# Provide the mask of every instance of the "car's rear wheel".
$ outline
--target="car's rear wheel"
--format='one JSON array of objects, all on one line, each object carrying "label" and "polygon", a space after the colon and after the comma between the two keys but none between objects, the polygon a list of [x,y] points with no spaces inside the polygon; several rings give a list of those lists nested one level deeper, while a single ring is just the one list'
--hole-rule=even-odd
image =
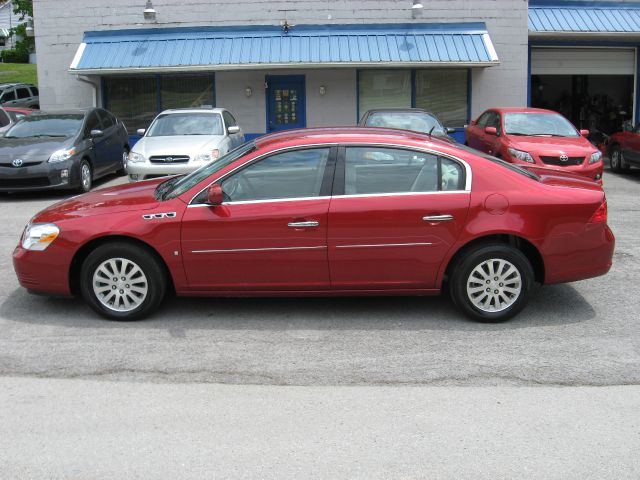
[{"label": "car's rear wheel", "polygon": [[622,165],[623,161],[623,157],[622,152],[619,146],[614,146],[611,151],[610,162],[611,170],[617,173],[621,172],[623,168]]},{"label": "car's rear wheel", "polygon": [[118,242],[103,245],[97,248],[88,255],[81,268],[81,293],[86,302],[98,313],[107,319],[125,321],[141,319],[156,310],[164,298],[167,284],[163,269],[157,260],[144,249],[128,243]]},{"label": "car's rear wheel", "polygon": [[91,166],[89,162],[85,159],[82,159],[80,166],[80,190],[83,192],[89,192],[92,186],[93,174]]},{"label": "car's rear wheel", "polygon": [[534,272],[530,262],[524,254],[515,248],[502,244],[491,244],[478,247],[466,253],[462,259],[454,266],[449,287],[451,296],[455,304],[467,315],[476,320],[486,322],[495,322],[507,320],[521,311],[526,305],[529,299],[531,289],[535,281]]},{"label": "car's rear wheel", "polygon": [[121,163],[119,167],[116,171],[116,175],[122,176],[126,174],[126,165],[128,160],[129,150],[125,145],[123,148]]}]

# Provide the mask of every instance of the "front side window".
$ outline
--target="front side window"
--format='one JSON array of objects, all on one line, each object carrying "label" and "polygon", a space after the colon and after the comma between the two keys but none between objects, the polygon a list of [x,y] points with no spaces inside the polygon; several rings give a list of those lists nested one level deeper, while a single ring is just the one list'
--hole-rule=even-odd
[{"label": "front side window", "polygon": [[320,196],[325,170],[330,152],[330,148],[314,148],[316,149],[296,150],[276,154],[252,164],[224,180],[221,185],[226,201],[232,201],[273,200],[291,198],[316,197]]},{"label": "front side window", "polygon": [[115,125],[115,119],[112,115],[107,112],[103,110],[98,110],[99,114],[102,121],[103,126],[105,130]]},{"label": "front side window", "polygon": [[560,115],[549,113],[523,113],[507,113],[504,120],[505,132],[510,135],[531,136],[577,137],[579,133],[576,129],[567,119]]},{"label": "front side window", "polygon": [[225,111],[223,113],[224,120],[227,128],[232,126],[236,126],[237,124],[236,120],[235,119],[229,112]]},{"label": "front side window", "polygon": [[101,123],[96,111],[92,111],[88,116],[85,128],[85,136],[89,136],[92,130],[101,130],[102,128]]},{"label": "front side window", "polygon": [[485,127],[490,119],[493,113],[494,112],[484,112],[478,119],[476,123],[477,127]]},{"label": "front side window", "polygon": [[27,116],[8,130],[5,137],[10,138],[49,137],[67,137],[77,134],[80,130],[85,116],[81,114],[65,114],[55,115],[37,114]]},{"label": "front side window", "polygon": [[345,194],[349,195],[421,192],[428,192],[460,190],[464,190],[464,168],[457,162],[428,153],[404,149],[369,147],[347,147],[345,161]]},{"label": "front side window", "polygon": [[12,90],[8,90],[4,91],[0,97],[0,102],[4,103],[5,102],[12,101],[16,99],[16,95],[15,90],[11,89]]},{"label": "front side window", "polygon": [[194,135],[223,135],[222,117],[218,114],[206,113],[173,113],[158,116],[149,129],[146,136],[151,137],[171,136]]}]

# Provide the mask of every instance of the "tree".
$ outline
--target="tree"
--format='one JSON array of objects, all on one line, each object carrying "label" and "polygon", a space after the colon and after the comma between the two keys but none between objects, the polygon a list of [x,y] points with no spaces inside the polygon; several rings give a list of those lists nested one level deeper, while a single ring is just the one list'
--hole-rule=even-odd
[{"label": "tree", "polygon": [[29,54],[35,50],[35,39],[26,35],[26,21],[33,19],[33,5],[32,0],[13,0],[13,12],[18,15],[22,23],[11,29],[11,35],[18,39],[13,49],[2,52],[2,57],[4,61],[20,63],[28,63],[29,59]]}]

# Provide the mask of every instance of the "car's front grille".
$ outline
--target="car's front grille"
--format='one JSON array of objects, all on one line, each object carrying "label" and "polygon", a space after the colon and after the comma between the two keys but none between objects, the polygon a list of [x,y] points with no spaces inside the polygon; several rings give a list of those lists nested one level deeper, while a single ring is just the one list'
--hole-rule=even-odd
[{"label": "car's front grille", "polygon": [[0,188],[24,188],[43,187],[51,185],[48,177],[36,177],[32,178],[0,178]]},{"label": "car's front grille", "polygon": [[161,156],[151,156],[149,159],[151,163],[162,163],[166,164],[183,163],[188,163],[190,159],[188,155],[165,155]]},{"label": "car's front grille", "polygon": [[13,166],[12,161],[7,163],[5,162],[0,162],[0,167],[17,168],[21,168],[31,166],[38,165],[42,163],[42,161],[24,161],[17,166],[19,167]]},{"label": "car's front grille", "polygon": [[540,158],[545,164],[552,165],[564,166],[579,165],[583,163],[586,157],[571,157],[549,156],[540,156]]}]

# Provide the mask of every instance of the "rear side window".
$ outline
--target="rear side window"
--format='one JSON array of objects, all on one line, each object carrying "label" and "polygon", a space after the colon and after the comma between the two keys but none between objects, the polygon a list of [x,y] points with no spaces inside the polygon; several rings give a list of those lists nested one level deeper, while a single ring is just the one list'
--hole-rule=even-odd
[{"label": "rear side window", "polygon": [[37,87],[33,86],[30,87],[32,94],[32,96],[39,96],[39,92]]},{"label": "rear side window", "polygon": [[464,168],[457,162],[424,152],[402,149],[370,147],[347,147],[345,158],[345,194],[349,195],[421,192],[429,192],[463,190],[465,185]]},{"label": "rear side window", "polygon": [[22,87],[17,89],[17,95],[19,99],[23,99],[28,98],[32,95],[31,94],[28,88],[24,87]]}]

